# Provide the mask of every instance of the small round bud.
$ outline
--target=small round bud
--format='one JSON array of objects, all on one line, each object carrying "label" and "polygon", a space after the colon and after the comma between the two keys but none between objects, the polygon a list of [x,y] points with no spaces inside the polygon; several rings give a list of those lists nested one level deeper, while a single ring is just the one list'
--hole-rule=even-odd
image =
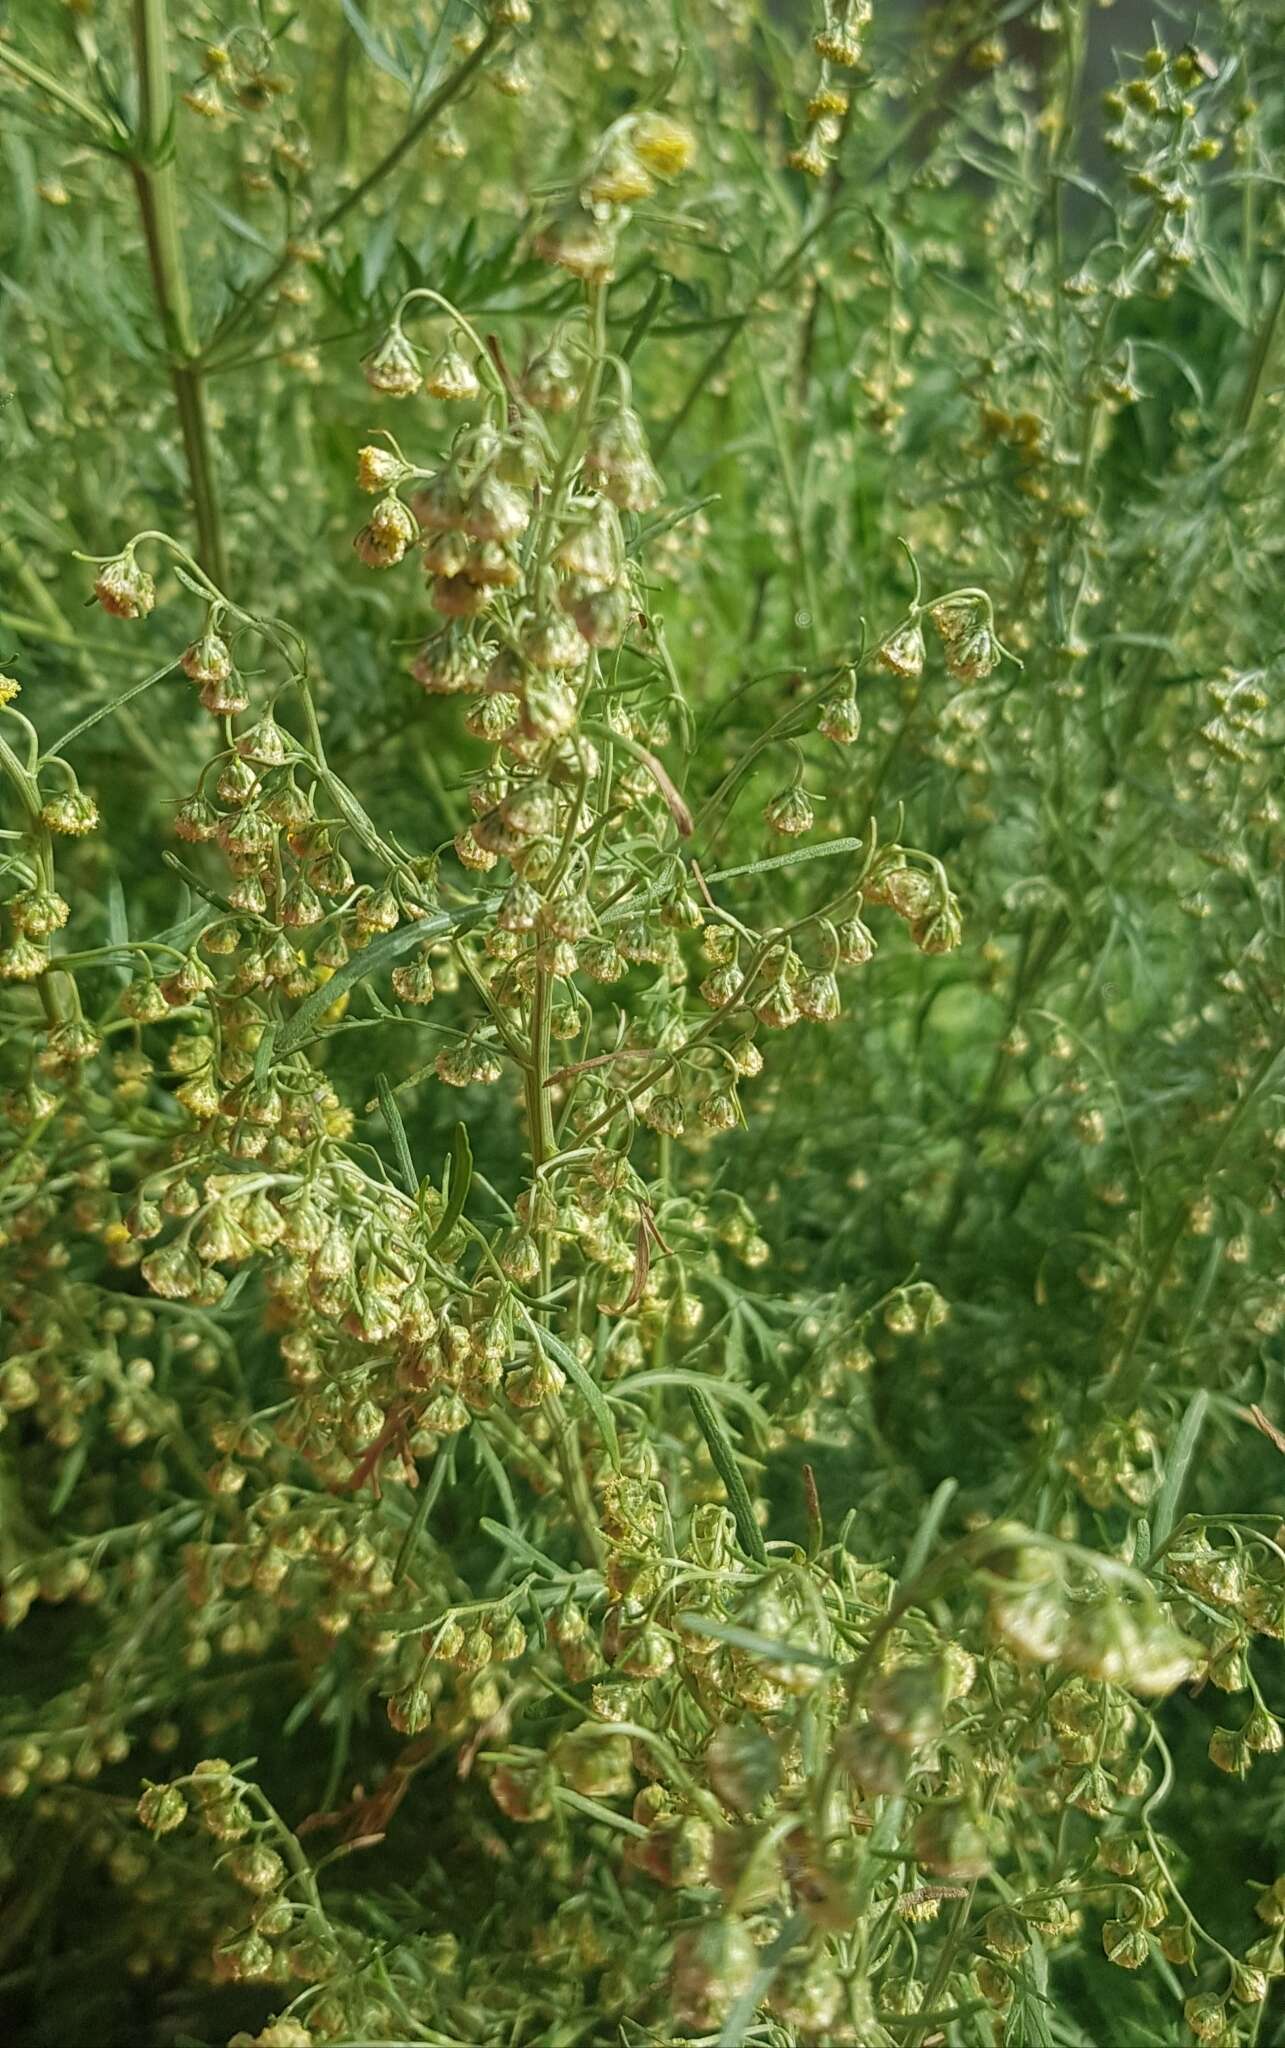
[{"label": "small round bud", "polygon": [[215,685],[225,683],[232,673],[232,657],[229,649],[222,637],[211,629],[207,629],[197,640],[190,643],[180,658],[180,665],[188,678],[199,685]]},{"label": "small round bud", "polygon": [[915,619],[899,629],[879,648],[875,657],[881,667],[900,678],[913,679],[922,675],[925,659],[925,647],[922,629]]},{"label": "small round bud", "polygon": [[797,836],[812,830],[815,820],[813,806],[802,787],[793,787],[778,793],[764,806],[763,817],[771,830],[784,836]]},{"label": "small round bud", "polygon": [[391,491],[375,507],[368,522],[355,537],[353,545],[363,563],[371,568],[387,568],[399,563],[418,536],[418,527],[413,515]]},{"label": "small round bud", "polygon": [[685,124],[657,111],[649,111],[639,115],[632,121],[629,139],[634,152],[650,171],[662,179],[669,180],[688,170],[695,153],[695,138]]},{"label": "small round bud", "polygon": [[1218,2043],[1226,2036],[1228,2016],[1224,1999],[1213,1992],[1200,1992],[1187,1999],[1183,2009],[1184,2020],[1199,2043]]},{"label": "small round bud", "polygon": [[358,454],[357,475],[358,488],[370,494],[392,490],[410,473],[408,467],[398,455],[380,446],[369,445],[361,447]]},{"label": "small round bud", "polygon": [[423,387],[428,395],[450,403],[464,403],[476,399],[480,395],[481,385],[474,367],[457,347],[448,344],[434,360],[424,377]]},{"label": "small round bud", "polygon": [[227,1859],[227,1868],[236,1881],[256,1897],[262,1897],[279,1889],[285,1878],[285,1865],[278,1853],[266,1844],[261,1842],[245,1844],[235,1849]]},{"label": "small round bud", "polygon": [[137,1809],[138,1820],[153,1834],[162,1835],[179,1828],[187,1817],[188,1807],[180,1787],[173,1785],[157,1785],[149,1783],[140,1798]]},{"label": "small round bud", "polygon": [[1131,1970],[1140,1968],[1149,1959],[1150,1947],[1146,1931],[1123,1921],[1109,1920],[1103,1925],[1102,1936],[1103,1950],[1108,1960],[1118,1967]]},{"label": "small round bud", "polygon": [[1235,1777],[1245,1777],[1251,1768],[1254,1754],[1243,1732],[1224,1728],[1215,1728],[1208,1745],[1209,1760],[1220,1770]]},{"label": "small round bud", "polygon": [[392,329],[362,366],[368,386],[384,395],[400,398],[412,395],[420,389],[422,379],[418,360],[411,345],[399,329]]},{"label": "small round bud", "polygon": [[99,824],[99,812],[96,802],[77,786],[57,793],[46,800],[40,811],[40,821],[49,831],[71,837],[83,837],[93,832]]},{"label": "small round bud", "polygon": [[94,584],[95,594],[104,610],[115,616],[131,620],[146,616],[155,606],[155,586],[153,578],[137,564],[132,549],[126,549],[121,555],[101,568]]}]

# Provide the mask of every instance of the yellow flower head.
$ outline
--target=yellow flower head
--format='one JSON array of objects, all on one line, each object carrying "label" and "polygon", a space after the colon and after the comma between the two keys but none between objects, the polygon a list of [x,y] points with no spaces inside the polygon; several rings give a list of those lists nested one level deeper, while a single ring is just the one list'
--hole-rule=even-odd
[{"label": "yellow flower head", "polygon": [[669,179],[679,175],[689,167],[695,154],[695,140],[691,132],[684,124],[656,111],[640,114],[632,127],[631,140],[634,152],[647,168],[661,178]]}]

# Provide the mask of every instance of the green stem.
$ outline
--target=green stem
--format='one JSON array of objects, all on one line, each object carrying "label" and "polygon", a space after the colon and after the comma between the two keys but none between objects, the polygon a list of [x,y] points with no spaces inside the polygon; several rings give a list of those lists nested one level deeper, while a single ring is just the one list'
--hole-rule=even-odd
[{"label": "green stem", "polygon": [[1285,299],[1285,265],[1283,265],[1278,285],[1255,340],[1245,384],[1235,417],[1234,432],[1245,433],[1250,428],[1265,381],[1265,374],[1272,356],[1275,337]]},{"label": "green stem", "polygon": [[171,136],[174,109],[169,76],[166,0],[135,0],[134,19],[140,101],[138,150],[131,163],[154,292],[166,346],[192,496],[200,562],[217,583],[226,581],[226,565],[203,381],[182,252]]},{"label": "green stem", "polygon": [[818,659],[823,642],[820,615],[820,601],[813,552],[809,544],[803,504],[791,448],[780,409],[772,389],[771,382],[760,362],[756,367],[757,380],[772,434],[786,497],[799,572],[803,583],[809,617],[808,637],[813,659]]}]

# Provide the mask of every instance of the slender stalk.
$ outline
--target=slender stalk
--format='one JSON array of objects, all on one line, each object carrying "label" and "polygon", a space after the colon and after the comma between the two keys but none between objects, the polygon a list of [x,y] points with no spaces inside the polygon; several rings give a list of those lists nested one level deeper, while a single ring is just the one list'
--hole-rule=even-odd
[{"label": "slender stalk", "polygon": [[[581,448],[581,439],[596,406],[606,352],[606,290],[595,286],[589,290],[589,310],[591,360],[562,457],[555,472],[541,517],[541,529],[534,552],[534,580],[538,585],[557,540],[559,522],[567,491]],[[533,1164],[537,1170],[552,1156],[556,1146],[551,1102],[547,1086],[550,1064],[551,977],[541,968],[537,973],[532,1002],[530,1029],[530,1062],[527,1078],[528,1123]],[[552,1251],[550,1233],[541,1231],[542,1292],[548,1292]]]},{"label": "slender stalk", "polygon": [[770,382],[760,362],[756,367],[756,374],[777,455],[781,478],[786,498],[799,572],[804,588],[808,618],[807,635],[813,661],[819,656],[823,644],[819,592],[814,555],[809,540],[803,503],[789,438]]},{"label": "slender stalk", "polygon": [[[23,554],[17,541],[10,535],[0,540],[0,561],[10,568],[38,617],[27,618],[0,609],[0,622],[27,637],[36,637],[72,651],[75,664],[89,688],[97,694],[103,685],[91,657],[118,656],[120,650],[107,643],[95,647],[74,630],[52,595]],[[117,701],[121,725],[132,746],[160,772],[169,773],[163,757],[145,729],[127,707],[128,696]],[[56,752],[75,734],[67,736],[46,752]],[[103,715],[108,707],[102,707],[97,715]]]},{"label": "slender stalk", "polygon": [[1285,299],[1285,265],[1283,265],[1276,289],[1254,341],[1244,387],[1234,420],[1234,432],[1243,434],[1250,428],[1262,392]]},{"label": "slender stalk", "polygon": [[140,99],[138,150],[131,163],[155,297],[165,341],[192,496],[200,563],[217,583],[226,581],[226,562],[202,372],[195,335],[178,217],[177,186],[169,139],[174,110],[169,75],[166,0],[135,0],[134,20]]}]

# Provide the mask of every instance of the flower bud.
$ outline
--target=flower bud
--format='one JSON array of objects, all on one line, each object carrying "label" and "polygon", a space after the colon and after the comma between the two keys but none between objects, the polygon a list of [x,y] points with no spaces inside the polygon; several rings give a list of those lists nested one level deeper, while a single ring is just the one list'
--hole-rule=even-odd
[{"label": "flower bud", "polygon": [[796,992],[798,1007],[803,1016],[815,1021],[832,1022],[839,1016],[841,1005],[838,985],[834,973],[824,972],[807,976],[800,984]]},{"label": "flower bud", "polygon": [[570,274],[587,282],[597,284],[609,282],[614,271],[615,239],[613,231],[590,210],[577,202],[565,208],[542,227],[534,242],[535,253],[542,261],[567,270]]},{"label": "flower bud", "polygon": [[633,1792],[634,1780],[629,1737],[615,1733],[597,1722],[588,1722],[556,1739],[550,1752],[551,1762],[565,1782],[582,1795],[600,1799],[608,1799]]},{"label": "flower bud", "polygon": [[1109,1920],[1104,1924],[1102,1932],[1102,1946],[1107,1959],[1118,1967],[1131,1970],[1140,1968],[1149,1959],[1150,1947],[1145,1931],[1120,1920]]},{"label": "flower bud", "polygon": [[1219,1727],[1215,1729],[1208,1744],[1209,1760],[1221,1771],[1237,1777],[1245,1777],[1253,1764],[1253,1752],[1243,1732]]},{"label": "flower bud", "polygon": [[230,1982],[236,1983],[260,1981],[272,1975],[274,1964],[273,1951],[269,1943],[256,1931],[250,1930],[215,1950],[215,1973]]},{"label": "flower bud", "polygon": [[946,645],[946,663],[949,673],[959,681],[972,682],[984,679],[998,664],[1000,657],[998,646],[990,627],[984,626]]},{"label": "flower bud", "polygon": [[40,821],[49,831],[71,837],[83,837],[93,832],[99,824],[99,812],[96,802],[75,785],[70,789],[56,793],[45,801],[40,810]]},{"label": "flower bud", "polygon": [[261,1897],[280,1889],[285,1877],[285,1866],[279,1854],[266,1843],[259,1842],[242,1845],[233,1851],[227,1859],[226,1867],[235,1880],[254,1896]]},{"label": "flower bud", "polygon": [[210,627],[200,637],[189,645],[180,659],[180,665],[188,678],[199,685],[224,683],[232,673],[232,657],[226,642]]},{"label": "flower bud", "polygon": [[553,1810],[554,1777],[548,1763],[542,1759],[498,1766],[491,1775],[489,1787],[492,1798],[509,1819],[521,1823],[532,1823],[548,1818]]},{"label": "flower bud", "polygon": [[764,807],[763,817],[771,830],[784,836],[798,836],[813,829],[815,817],[811,802],[802,788],[794,787],[777,793]]},{"label": "flower bud", "polygon": [[934,1874],[956,1882],[970,1883],[985,1877],[991,1866],[987,1832],[961,1800],[926,1809],[915,1828],[913,1840],[915,1858]]},{"label": "flower bud", "polygon": [[516,1407],[523,1409],[536,1409],[565,1385],[565,1373],[542,1353],[539,1358],[529,1365],[516,1368],[506,1375],[503,1387],[505,1397]]},{"label": "flower bud", "polygon": [[695,154],[695,140],[690,130],[682,123],[658,111],[651,110],[634,117],[630,129],[630,139],[633,150],[650,171],[662,179],[669,180],[687,170]]},{"label": "flower bud", "polygon": [[418,527],[412,514],[391,491],[375,507],[369,520],[354,539],[354,547],[364,565],[374,568],[393,567],[404,558],[408,548],[418,537]]},{"label": "flower bud", "polygon": [[419,391],[422,380],[418,360],[412,347],[400,330],[394,328],[362,366],[368,386],[380,393],[397,398],[406,397]]},{"label": "flower bud", "polygon": [[1183,2012],[1186,2023],[1198,2042],[1218,2043],[1225,2038],[1228,2018],[1224,1998],[1212,1992],[1199,1992],[1185,2000]]},{"label": "flower bud", "polygon": [[773,1794],[779,1777],[779,1759],[776,1746],[767,1732],[753,1722],[727,1723],[715,1730],[705,1753],[705,1770],[711,1786],[724,1805],[734,1812],[748,1816]]},{"label": "flower bud", "polygon": [[912,620],[893,633],[877,650],[875,658],[880,666],[892,674],[905,679],[916,679],[922,674],[925,658],[925,647],[922,629],[916,620]]},{"label": "flower bud", "polygon": [[464,403],[476,399],[480,395],[481,386],[474,367],[456,346],[448,344],[434,360],[424,377],[423,387],[427,394],[440,400],[452,403]]},{"label": "flower bud", "polygon": [[824,737],[841,746],[854,745],[861,735],[862,719],[854,682],[850,680],[846,686],[825,702],[818,720],[818,730]]},{"label": "flower bud", "polygon": [[572,361],[556,342],[532,359],[523,375],[522,391],[529,404],[554,414],[564,413],[574,407],[579,395],[579,384]]},{"label": "flower bud", "polygon": [[104,610],[115,616],[131,620],[148,615],[155,605],[155,586],[153,578],[137,564],[131,547],[100,569],[94,585],[95,594]]},{"label": "flower bud", "polygon": [[646,1839],[637,1843],[632,1853],[637,1865],[658,1882],[672,1889],[703,1884],[708,1879],[714,1844],[714,1831],[709,1823],[690,1815],[664,1815],[649,1827]]},{"label": "flower bud", "polygon": [[358,451],[357,484],[360,489],[370,494],[395,489],[410,473],[408,465],[394,452],[381,446],[365,445]]},{"label": "flower bud", "polygon": [[671,1997],[675,2021],[684,2029],[699,2034],[713,2034],[754,1981],[759,1967],[759,1954],[744,1927],[737,1921],[720,1917],[679,1933],[675,1939],[670,1980]]},{"label": "flower bud", "polygon": [[50,966],[50,955],[46,945],[22,933],[17,933],[11,944],[0,953],[0,978],[16,982],[30,982],[36,980]]},{"label": "flower bud", "polygon": [[188,1814],[187,1803],[179,1787],[172,1785],[157,1785],[148,1783],[138,1803],[137,1812],[140,1823],[151,1832],[159,1836],[171,1832],[182,1825]]}]

